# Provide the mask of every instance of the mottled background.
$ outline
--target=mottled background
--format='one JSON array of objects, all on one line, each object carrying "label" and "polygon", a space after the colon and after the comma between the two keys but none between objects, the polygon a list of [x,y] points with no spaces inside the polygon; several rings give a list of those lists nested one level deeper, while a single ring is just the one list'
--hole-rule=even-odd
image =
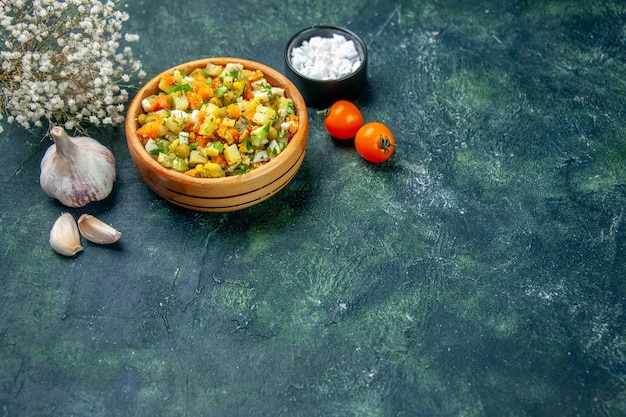
[{"label": "mottled background", "polygon": [[[110,198],[80,209],[68,209],[43,194],[38,182],[40,160],[50,141],[7,125],[0,137],[0,416],[626,416],[626,236],[626,112],[626,3],[614,0],[494,1],[429,0],[417,1],[342,0],[237,2],[136,0],[128,3],[127,31],[142,36],[133,49],[150,77],[180,62],[211,56],[232,56],[255,60],[283,71],[283,47],[294,32],[314,24],[344,25],[362,36],[369,49],[368,88],[357,101],[366,120],[386,122],[399,142],[391,161],[377,166],[362,161],[350,144],[335,143],[325,132],[322,118],[310,109],[309,147],[296,179],[275,197],[241,212],[217,214],[187,212],[164,202],[143,184],[130,159],[122,128],[92,133],[116,155],[118,180]],[[121,230],[123,239],[108,248],[88,243],[76,258],[59,257],[47,244],[52,222],[67,209],[76,217],[87,211]]]}]

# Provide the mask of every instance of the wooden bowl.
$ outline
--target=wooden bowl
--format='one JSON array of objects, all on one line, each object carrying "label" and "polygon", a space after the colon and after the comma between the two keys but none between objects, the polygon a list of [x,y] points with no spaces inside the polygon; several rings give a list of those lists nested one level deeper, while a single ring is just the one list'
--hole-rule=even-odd
[{"label": "wooden bowl", "polygon": [[[269,67],[253,61],[236,58],[220,57],[197,60],[172,67],[149,81],[138,92],[129,105],[125,125],[126,137],[131,157],[140,176],[153,191],[166,200],[178,206],[197,211],[214,212],[224,212],[240,210],[261,202],[280,191],[293,179],[300,167],[304,158],[308,136],[308,116],[306,104],[298,89],[284,75]],[[185,69],[188,73],[199,67],[204,67],[209,63],[224,66],[229,63],[241,63],[245,69],[260,70],[264,73],[266,79],[272,86],[283,88],[286,96],[293,100],[300,127],[286,148],[270,162],[244,174],[219,178],[194,178],[161,166],[144,148],[136,132],[139,127],[137,117],[144,112],[141,103],[144,98],[157,93],[159,80],[176,69]]]}]

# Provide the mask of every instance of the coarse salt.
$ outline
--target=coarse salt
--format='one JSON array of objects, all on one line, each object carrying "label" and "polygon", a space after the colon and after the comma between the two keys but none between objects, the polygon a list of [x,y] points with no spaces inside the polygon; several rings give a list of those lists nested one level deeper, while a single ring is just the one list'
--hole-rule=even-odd
[{"label": "coarse salt", "polygon": [[291,64],[299,73],[307,77],[320,80],[335,80],[348,75],[354,72],[360,67],[362,62],[353,40],[347,40],[343,35],[333,34],[333,37],[327,37],[315,36],[302,42],[300,46],[292,49],[291,56]]}]

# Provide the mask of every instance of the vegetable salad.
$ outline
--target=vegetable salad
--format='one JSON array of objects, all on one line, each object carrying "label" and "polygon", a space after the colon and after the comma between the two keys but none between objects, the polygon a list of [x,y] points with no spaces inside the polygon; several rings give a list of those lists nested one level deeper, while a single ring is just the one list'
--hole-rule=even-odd
[{"label": "vegetable salad", "polygon": [[145,148],[162,166],[195,177],[215,178],[244,173],[270,161],[284,150],[297,130],[299,124],[293,101],[284,95],[284,90],[270,85],[266,80],[262,71],[244,69],[242,64],[229,63],[224,66],[209,63],[206,67],[196,69],[188,74],[180,69],[162,77],[159,83],[159,93],[145,98],[141,103],[145,113],[138,116],[139,127],[137,134]]}]

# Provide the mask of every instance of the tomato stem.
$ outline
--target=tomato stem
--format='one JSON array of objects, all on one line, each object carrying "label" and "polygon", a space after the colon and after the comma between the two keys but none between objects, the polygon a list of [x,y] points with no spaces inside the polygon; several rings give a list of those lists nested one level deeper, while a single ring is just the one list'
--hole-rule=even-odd
[{"label": "tomato stem", "polygon": [[388,152],[390,147],[395,147],[395,144],[392,143],[389,137],[385,136],[381,134],[380,136],[380,140],[379,144],[380,148],[384,153]]},{"label": "tomato stem", "polygon": [[329,115],[330,113],[331,108],[329,106],[328,108],[322,109],[317,111],[317,114],[325,117]]}]

